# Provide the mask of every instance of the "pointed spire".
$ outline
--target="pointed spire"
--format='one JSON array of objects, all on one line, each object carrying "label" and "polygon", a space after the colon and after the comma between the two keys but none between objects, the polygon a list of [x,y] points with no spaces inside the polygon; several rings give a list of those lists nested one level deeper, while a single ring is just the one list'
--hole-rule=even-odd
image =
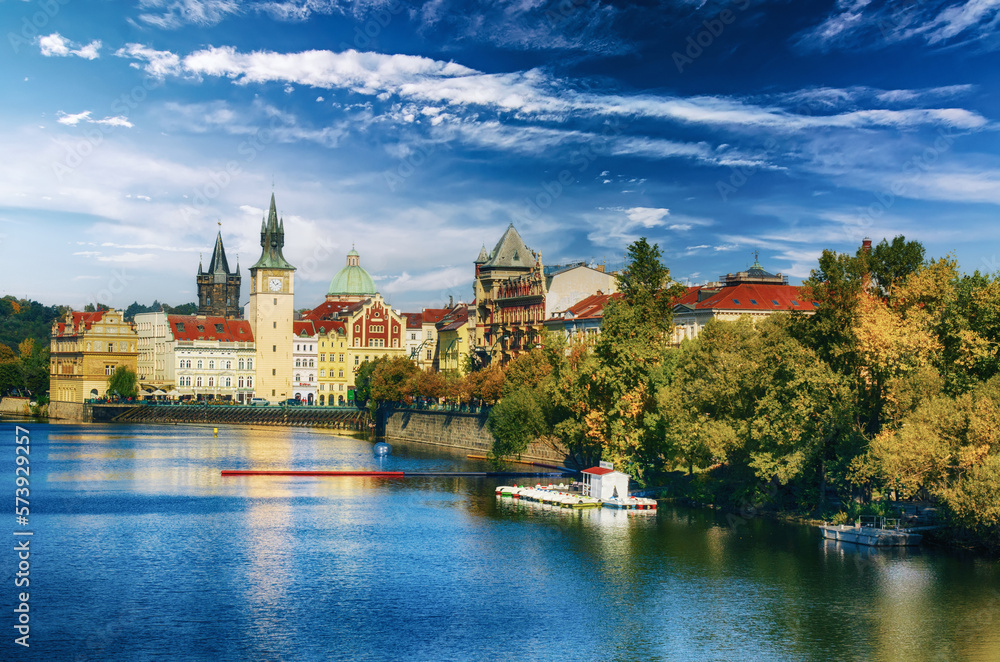
[{"label": "pointed spire", "polygon": [[250,269],[263,268],[294,269],[294,267],[286,261],[282,254],[282,248],[284,244],[283,218],[279,223],[274,193],[272,192],[266,223],[262,223],[261,239],[262,255]]},{"label": "pointed spire", "polygon": [[230,273],[225,253],[222,239],[220,231],[217,235],[217,239],[209,267],[209,273],[219,273],[228,274]]}]

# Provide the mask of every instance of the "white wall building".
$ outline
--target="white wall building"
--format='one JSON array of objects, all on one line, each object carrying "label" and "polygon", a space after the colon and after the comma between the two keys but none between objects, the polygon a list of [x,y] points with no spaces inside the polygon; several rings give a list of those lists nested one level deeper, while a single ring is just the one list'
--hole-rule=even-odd
[{"label": "white wall building", "polygon": [[175,377],[174,345],[172,336],[169,331],[166,313],[160,312],[136,314],[134,321],[138,336],[137,347],[138,351],[137,374],[139,382],[143,386],[147,385],[159,388],[173,386]]},{"label": "white wall building", "polygon": [[317,399],[318,350],[319,340],[317,331],[312,321],[294,321],[293,325],[294,335],[293,340],[292,397],[305,403],[311,405],[316,403]]},{"label": "white wall building", "polygon": [[175,388],[180,395],[196,399],[214,399],[231,400],[241,403],[248,402],[254,396],[256,350],[249,321],[207,316],[183,316],[167,315],[169,337],[173,340],[175,372]]}]

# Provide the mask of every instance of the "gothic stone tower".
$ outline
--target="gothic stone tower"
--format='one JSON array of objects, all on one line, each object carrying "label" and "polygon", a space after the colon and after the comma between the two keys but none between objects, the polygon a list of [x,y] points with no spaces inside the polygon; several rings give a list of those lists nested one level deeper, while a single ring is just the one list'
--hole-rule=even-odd
[{"label": "gothic stone tower", "polygon": [[230,272],[224,249],[220,231],[218,235],[208,271],[204,272],[200,263],[197,278],[197,283],[199,307],[196,314],[211,316],[219,316],[227,318],[240,318],[240,307],[239,303],[241,278],[239,274],[239,264],[234,272]]},{"label": "gothic stone tower", "polygon": [[258,261],[250,267],[251,288],[247,310],[247,317],[252,329],[256,348],[256,374],[255,395],[275,402],[292,397],[291,375],[293,362],[292,350],[294,342],[293,321],[294,267],[286,261],[282,254],[284,239],[283,219],[279,222],[273,193],[268,216],[262,223],[261,236],[262,255]]}]

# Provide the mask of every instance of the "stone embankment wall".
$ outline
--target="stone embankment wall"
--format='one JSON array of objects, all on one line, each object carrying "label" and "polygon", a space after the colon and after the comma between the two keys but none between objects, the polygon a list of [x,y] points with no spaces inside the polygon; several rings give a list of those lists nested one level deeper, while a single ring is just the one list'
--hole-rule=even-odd
[{"label": "stone embankment wall", "polygon": [[[471,454],[486,455],[492,447],[494,439],[487,426],[488,413],[476,413],[449,411],[398,409],[388,409],[380,413],[385,438],[387,442],[399,441],[429,444],[467,450]],[[531,444],[520,459],[563,465],[570,460],[568,451],[556,442],[539,442]]]},{"label": "stone embankment wall", "polygon": [[51,419],[57,419],[75,421],[89,421],[91,415],[88,405],[77,403],[53,401],[48,404],[48,417]]},{"label": "stone embankment wall", "polygon": [[10,396],[0,399],[0,413],[21,415],[28,414],[29,410],[29,398],[23,397],[13,397]]}]

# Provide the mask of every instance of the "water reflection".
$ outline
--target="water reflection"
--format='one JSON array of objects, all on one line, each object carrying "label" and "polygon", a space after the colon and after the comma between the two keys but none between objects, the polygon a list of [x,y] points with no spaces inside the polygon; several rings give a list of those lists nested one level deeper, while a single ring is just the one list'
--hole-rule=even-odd
[{"label": "water reflection", "polygon": [[[823,540],[816,529],[759,519],[732,520],[720,513],[662,505],[656,513],[597,509],[567,510],[495,499],[496,479],[458,477],[387,480],[358,477],[220,477],[222,468],[380,468],[368,442],[305,430],[224,428],[214,437],[210,427],[33,426],[32,498],[38,501],[39,601],[39,659],[71,659],[82,650],[95,659],[148,659],[158,655],[178,659],[468,659],[877,660],[1000,659],[1000,570],[995,562],[928,549],[875,549]],[[381,469],[415,471],[484,469],[484,463],[438,448],[397,443]],[[94,638],[106,623],[116,623],[113,637]]]}]

